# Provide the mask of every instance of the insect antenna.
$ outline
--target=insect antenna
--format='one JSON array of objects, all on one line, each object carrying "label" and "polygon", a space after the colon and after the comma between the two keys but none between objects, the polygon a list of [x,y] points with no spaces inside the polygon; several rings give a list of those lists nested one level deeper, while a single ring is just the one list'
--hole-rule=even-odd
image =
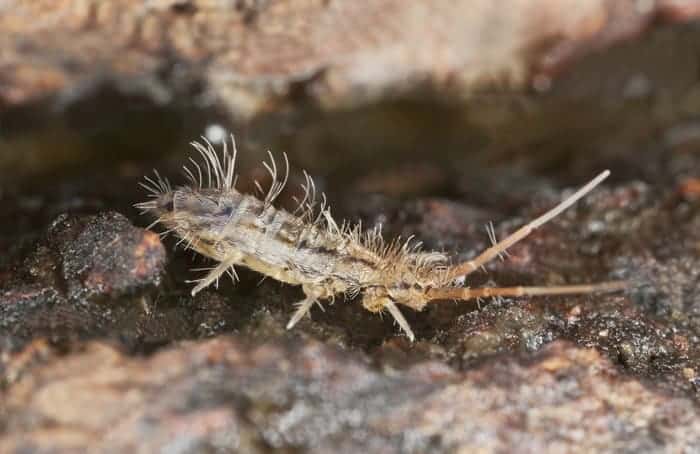
[{"label": "insect antenna", "polygon": [[427,295],[431,301],[444,300],[449,299],[466,301],[467,300],[491,297],[507,297],[530,296],[557,295],[566,295],[613,292],[623,290],[627,288],[627,283],[624,281],[611,281],[593,284],[558,286],[536,286],[528,287],[524,286],[506,287],[462,288],[449,287],[445,288],[436,288],[428,290]]},{"label": "insect antenna", "polygon": [[510,247],[528,236],[535,230],[551,220],[560,214],[590,192],[604,180],[609,176],[610,172],[606,170],[564,200],[552,209],[529,223],[523,226],[502,240],[488,248],[474,259],[453,266],[449,271],[450,277],[454,280],[468,275],[500,255]]}]

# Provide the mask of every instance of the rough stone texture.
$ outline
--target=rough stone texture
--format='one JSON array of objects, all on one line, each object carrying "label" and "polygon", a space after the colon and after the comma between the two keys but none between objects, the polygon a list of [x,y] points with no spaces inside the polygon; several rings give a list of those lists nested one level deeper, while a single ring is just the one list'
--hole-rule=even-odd
[{"label": "rough stone texture", "polygon": [[[59,217],[29,249],[14,249],[16,258],[29,257],[3,271],[10,285],[0,297],[2,397],[2,448],[10,452],[87,449],[114,453],[140,446],[144,452],[168,449],[196,452],[228,448],[253,452],[273,449],[321,452],[450,452],[480,448],[499,453],[518,447],[526,452],[571,450],[624,452],[690,449],[698,443],[697,410],[699,341],[697,253],[700,205],[692,180],[681,180],[675,188],[630,182],[602,188],[510,251],[510,258],[473,277],[472,284],[552,284],[626,278],[633,284],[628,293],[618,295],[520,299],[461,304],[445,302],[420,313],[405,312],[419,339],[411,345],[391,322],[363,310],[356,302],[336,302],[323,312],[316,309],[291,332],[283,329],[301,292],[244,270],[236,287],[227,282],[189,298],[191,268],[208,265],[179,251],[170,253],[166,279],[158,285],[163,250],[159,242],[117,215]],[[425,195],[408,201],[348,194],[337,199],[338,210],[369,225],[383,221],[389,235],[415,233],[431,247],[454,251],[455,259],[468,257],[489,243],[482,225],[494,218],[499,237],[553,204],[563,194],[532,177],[528,182],[529,202],[522,202],[523,193],[498,193],[499,181],[493,178],[490,209]],[[95,251],[111,263],[127,263],[97,281],[126,283],[94,286],[92,276],[101,276],[104,268]],[[147,274],[125,280],[122,270],[145,269]],[[37,273],[36,284],[25,284],[25,271],[54,270]],[[146,279],[159,287],[140,287]],[[113,242],[117,231],[126,243]]]},{"label": "rough stone texture", "polygon": [[4,403],[4,411],[12,416],[0,445],[4,452],[69,452],[90,445],[92,452],[176,452],[268,452],[273,449],[312,452],[514,452],[608,452],[653,451],[681,452],[700,443],[700,415],[695,405],[688,400],[670,396],[620,373],[611,363],[594,350],[556,341],[534,356],[493,358],[476,369],[459,374],[437,361],[421,362],[401,371],[379,370],[363,355],[343,353],[316,342],[261,345],[255,348],[224,337],[215,340],[182,344],[146,358],[130,358],[103,344],[88,343],[82,351],[67,358],[44,352],[31,373],[17,373],[12,393]]},{"label": "rough stone texture", "polygon": [[519,88],[533,80],[539,88],[547,84],[547,79],[573,57],[641,33],[653,21],[677,22],[696,17],[700,10],[699,2],[671,0],[646,2],[628,0],[560,1],[545,0],[496,3],[486,0],[448,2],[377,0],[362,2],[310,0],[273,1],[173,0],[104,2],[85,0],[77,1],[4,1],[0,6],[0,26],[7,44],[0,60],[0,102],[11,105],[25,103],[30,99],[61,93],[65,97],[80,96],[80,89],[103,78],[122,80],[133,86],[138,84],[165,103],[174,92],[159,80],[159,70],[175,64],[174,75],[196,71],[217,96],[223,96],[230,109],[247,116],[293,96],[300,90],[322,103],[341,104],[364,102],[422,88],[457,94],[495,83]]},{"label": "rough stone texture", "polygon": [[0,341],[12,346],[21,339],[31,339],[41,335],[58,338],[69,338],[79,333],[100,332],[118,316],[121,308],[112,308],[107,300],[127,295],[142,287],[159,284],[165,260],[165,250],[157,234],[134,227],[122,214],[107,212],[95,216],[61,215],[49,227],[44,237],[34,246],[21,263],[6,272],[0,290]]}]

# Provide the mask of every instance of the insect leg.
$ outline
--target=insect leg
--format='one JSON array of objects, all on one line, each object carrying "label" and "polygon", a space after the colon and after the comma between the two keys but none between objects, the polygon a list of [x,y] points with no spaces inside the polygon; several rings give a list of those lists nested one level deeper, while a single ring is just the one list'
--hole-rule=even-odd
[{"label": "insect leg", "polygon": [[552,209],[529,223],[523,226],[502,240],[496,243],[487,249],[475,258],[452,267],[449,271],[449,275],[451,279],[455,279],[466,276],[478,269],[507,250],[511,246],[525,238],[537,228],[548,222],[578,201],[580,199],[586,195],[609,176],[610,172],[606,170],[600,174]]},{"label": "insect leg", "polygon": [[394,318],[399,325],[402,330],[404,331],[411,342],[415,341],[415,336],[407,321],[402,314],[394,302],[390,299],[386,299],[384,306],[388,311]]},{"label": "insect leg", "polygon": [[611,292],[623,290],[627,287],[625,281],[612,281],[594,284],[590,284],[546,287],[542,286],[526,287],[522,286],[510,287],[464,288],[439,288],[428,290],[428,297],[431,301],[448,299],[463,300],[467,300],[486,297],[501,296],[510,296],[514,297],[521,296],[552,295],[582,294]]},{"label": "insect leg", "polygon": [[317,300],[314,297],[308,296],[305,299],[295,304],[297,307],[297,309],[292,317],[286,326],[287,329],[292,329],[310,310],[310,309]]},{"label": "insect leg", "polygon": [[191,291],[191,295],[194,296],[200,291],[219,279],[222,275],[232,268],[234,264],[238,262],[240,258],[237,254],[222,261],[203,278],[197,281],[188,281],[191,282],[199,282]]}]

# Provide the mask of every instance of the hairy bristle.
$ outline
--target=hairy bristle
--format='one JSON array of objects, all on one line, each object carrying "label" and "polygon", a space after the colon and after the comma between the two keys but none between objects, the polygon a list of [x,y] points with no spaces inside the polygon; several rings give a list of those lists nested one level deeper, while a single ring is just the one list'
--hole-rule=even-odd
[{"label": "hairy bristle", "polygon": [[[306,171],[302,170],[304,181],[301,185],[303,196],[296,200],[297,206],[292,212],[303,228],[324,230],[329,238],[336,238],[338,243],[346,241],[366,249],[377,257],[385,271],[395,270],[408,267],[417,272],[444,268],[445,256],[440,253],[426,253],[421,250],[422,244],[411,237],[406,239],[396,238],[387,244],[382,236],[381,225],[372,229],[364,230],[361,223],[354,225],[344,222],[339,226],[332,214],[325,193],[319,192],[313,179]],[[235,138],[231,135],[231,147],[226,141],[218,149],[205,137],[191,143],[200,156],[199,160],[189,157],[189,164],[183,166],[183,171],[192,191],[198,191],[203,189],[218,190],[223,194],[235,189],[237,178],[236,171],[237,148]],[[255,183],[261,194],[261,199],[266,209],[273,204],[285,188],[289,179],[290,167],[287,155],[283,152],[284,170],[280,169],[272,153],[267,151],[268,159],[262,163],[271,179],[270,187],[265,192],[257,181]],[[145,177],[145,182],[140,183],[149,193],[149,197],[156,198],[172,191],[170,183],[154,169],[154,177]],[[150,211],[157,209],[157,200],[151,200],[134,205],[142,211]],[[192,239],[186,238],[183,243],[189,245]]]},{"label": "hairy bristle", "polygon": [[444,253],[423,250],[422,243],[412,236],[385,241],[380,226],[364,230],[361,223],[336,222],[327,203],[325,194],[317,190],[314,180],[304,170],[303,195],[291,213],[273,205],[288,184],[290,170],[288,157],[284,153],[284,170],[278,166],[271,152],[267,152],[268,160],[261,163],[272,180],[266,192],[256,180],[260,198],[239,192],[235,189],[237,178],[235,172],[237,152],[235,140],[231,135],[231,149],[225,141],[218,152],[207,138],[191,143],[201,157],[199,161],[192,158],[183,169],[190,186],[177,188],[174,193],[169,182],[156,171],[141,184],[148,192],[151,200],[134,205],[145,212],[150,211],[158,217],[150,227],[161,222],[165,228],[161,235],[173,232],[178,239],[176,243],[218,261],[215,267],[206,269],[207,273],[190,292],[194,295],[211,284],[218,285],[219,279],[227,272],[235,283],[238,278],[233,266],[242,265],[286,283],[301,285],[306,296],[299,304],[287,327],[291,329],[320,299],[333,302],[338,294],[353,298],[362,294],[362,306],[373,312],[388,311],[411,341],[415,335],[399,309],[398,303],[420,311],[430,302],[451,298],[463,300],[492,296],[554,295],[617,291],[627,285],[621,282],[551,287],[496,287],[471,289],[463,286],[463,279],[495,258],[505,258],[509,247],[522,240],[583,197],[607,177],[609,172],[603,172],[549,211],[499,241],[492,223],[487,224],[486,229],[491,246],[473,259],[450,266]]},{"label": "hairy bristle", "polygon": [[196,141],[191,142],[191,145],[198,151],[202,158],[202,162],[206,171],[206,186],[204,183],[204,174],[199,164],[192,158],[188,159],[197,171],[196,177],[193,171],[186,165],[182,167],[186,176],[194,188],[200,189],[205,188],[225,190],[229,190],[235,188],[236,178],[235,169],[237,153],[237,148],[234,136],[231,134],[232,150],[230,153],[226,140],[223,144],[221,155],[219,155],[212,144],[206,137],[202,137],[203,144]]}]

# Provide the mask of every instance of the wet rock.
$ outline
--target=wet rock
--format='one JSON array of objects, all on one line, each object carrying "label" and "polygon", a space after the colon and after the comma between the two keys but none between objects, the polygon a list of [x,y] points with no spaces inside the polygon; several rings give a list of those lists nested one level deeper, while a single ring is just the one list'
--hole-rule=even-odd
[{"label": "wet rock", "polygon": [[458,374],[436,361],[421,361],[402,371],[381,371],[370,365],[363,355],[343,353],[313,341],[251,345],[231,337],[209,341],[183,344],[146,357],[128,357],[104,344],[89,343],[82,352],[66,357],[48,355],[27,369],[4,394],[3,435],[0,445],[4,452],[70,452],[78,448],[100,453],[138,449],[151,452],[174,449],[183,452],[210,450],[267,452],[271,449],[317,452],[452,452],[463,450],[550,452],[564,451],[687,450],[700,443],[699,410],[688,400],[676,398],[618,372],[614,366],[595,351],[556,341],[534,356],[493,358],[474,370]]}]

